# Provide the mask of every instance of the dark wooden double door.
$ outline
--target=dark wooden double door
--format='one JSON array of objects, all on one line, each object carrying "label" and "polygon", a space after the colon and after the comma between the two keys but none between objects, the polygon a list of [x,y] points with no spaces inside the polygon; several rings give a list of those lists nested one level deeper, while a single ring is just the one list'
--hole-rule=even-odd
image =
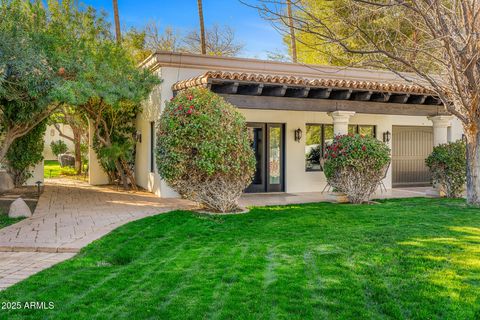
[{"label": "dark wooden double door", "polygon": [[284,192],[284,167],[285,151],[284,124],[272,123],[248,123],[248,129],[251,140],[251,145],[255,155],[256,161],[256,171],[252,183],[245,191],[249,193],[274,192]]}]

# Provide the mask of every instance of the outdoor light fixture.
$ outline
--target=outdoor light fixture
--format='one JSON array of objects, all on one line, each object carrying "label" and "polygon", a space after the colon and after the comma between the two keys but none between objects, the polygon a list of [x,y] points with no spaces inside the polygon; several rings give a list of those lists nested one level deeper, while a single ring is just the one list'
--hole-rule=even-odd
[{"label": "outdoor light fixture", "polygon": [[138,131],[134,133],[134,140],[137,142],[141,143],[142,141],[142,134]]},{"label": "outdoor light fixture", "polygon": [[387,143],[390,142],[391,134],[389,131],[387,131],[383,133],[383,142]]},{"label": "outdoor light fixture", "polygon": [[464,134],[462,134],[461,139],[463,143],[466,143],[467,141],[466,135]]},{"label": "outdoor light fixture", "polygon": [[295,130],[294,133],[294,137],[295,141],[300,142],[300,141],[302,137],[302,130],[299,128]]}]

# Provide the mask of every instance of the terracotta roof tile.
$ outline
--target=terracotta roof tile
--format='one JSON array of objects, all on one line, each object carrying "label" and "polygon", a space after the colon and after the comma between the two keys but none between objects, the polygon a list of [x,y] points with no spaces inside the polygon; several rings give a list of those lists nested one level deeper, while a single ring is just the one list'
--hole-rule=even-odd
[{"label": "terracotta roof tile", "polygon": [[177,82],[172,87],[173,92],[199,86],[206,86],[212,79],[260,83],[283,84],[287,85],[326,88],[352,89],[355,90],[367,90],[383,92],[387,92],[405,94],[433,94],[432,91],[421,86],[404,83],[386,83],[371,81],[328,79],[321,78],[309,79],[300,77],[250,73],[244,73],[217,71],[209,71],[204,74],[193,78]]}]

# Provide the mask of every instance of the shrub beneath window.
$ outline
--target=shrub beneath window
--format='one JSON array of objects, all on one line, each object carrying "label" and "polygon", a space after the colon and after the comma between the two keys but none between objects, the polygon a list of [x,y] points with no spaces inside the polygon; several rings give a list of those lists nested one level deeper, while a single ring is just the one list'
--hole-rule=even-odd
[{"label": "shrub beneath window", "polygon": [[384,175],[390,161],[390,150],[387,145],[372,137],[367,137],[356,134],[343,135],[336,136],[332,144],[327,147],[325,158],[326,158],[324,171],[329,184],[337,191],[345,193],[351,203],[361,203],[367,201],[377,188]]},{"label": "shrub beneath window", "polygon": [[182,197],[196,201],[204,205],[208,210],[220,212],[231,212],[239,209],[238,200],[245,188],[251,183],[255,167],[255,158],[251,148],[244,116],[221,97],[204,88],[196,88],[181,92],[167,104],[158,124],[156,157],[159,173],[173,189],[177,191]]},{"label": "shrub beneath window", "polygon": [[433,183],[438,185],[445,193],[447,197],[452,198],[460,197],[466,181],[466,147],[465,143],[461,141],[457,141],[441,145],[434,147],[433,151],[426,160],[426,164],[430,171]]}]

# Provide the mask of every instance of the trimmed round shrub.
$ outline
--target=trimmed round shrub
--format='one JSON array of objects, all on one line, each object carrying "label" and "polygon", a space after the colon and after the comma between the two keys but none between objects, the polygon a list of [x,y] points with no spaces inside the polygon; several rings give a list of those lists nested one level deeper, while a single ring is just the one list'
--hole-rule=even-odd
[{"label": "trimmed round shrub", "polygon": [[451,198],[455,198],[460,197],[463,191],[466,180],[466,144],[461,141],[456,141],[434,147],[433,152],[428,157],[425,162],[430,172],[433,183],[440,187],[445,193],[446,197]]},{"label": "trimmed round shrub", "polygon": [[68,150],[68,148],[65,142],[61,140],[56,140],[58,141],[52,141],[50,144],[51,150],[53,154],[57,157],[61,154],[63,154],[67,152]]},{"label": "trimmed round shrub", "polygon": [[255,167],[255,158],[251,147],[244,116],[233,106],[227,102],[221,97],[204,88],[195,88],[180,92],[177,96],[168,102],[157,127],[157,140],[156,159],[160,175],[176,191],[183,197],[202,203],[209,211],[224,212],[231,212],[239,209],[238,200],[245,188],[251,183]]},{"label": "trimmed round shrub", "polygon": [[390,150],[388,146],[382,142],[374,138],[356,134],[335,136],[333,143],[327,147],[325,157],[325,173],[328,183],[337,191],[345,193],[351,203],[361,203],[369,200],[370,196],[374,193],[385,174],[390,161]]}]

